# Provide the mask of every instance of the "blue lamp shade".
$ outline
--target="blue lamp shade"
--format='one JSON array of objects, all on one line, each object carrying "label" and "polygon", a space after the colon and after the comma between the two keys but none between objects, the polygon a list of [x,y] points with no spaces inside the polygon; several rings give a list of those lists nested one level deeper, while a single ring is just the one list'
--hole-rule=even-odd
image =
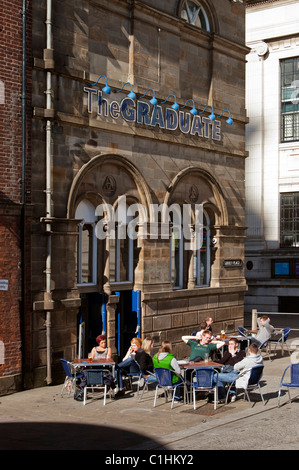
[{"label": "blue lamp shade", "polygon": [[174,94],[169,94],[171,95],[167,95],[169,96],[162,102],[160,104],[166,103],[166,102],[170,96],[173,96],[175,99],[175,103],[171,106],[174,110],[178,110],[179,108],[179,106],[177,102],[176,97]]},{"label": "blue lamp shade", "polygon": [[206,108],[210,107],[212,110],[211,114],[208,116],[210,120],[214,121],[216,117],[213,110],[213,106],[209,105],[206,105],[204,109],[202,110],[204,111],[199,112],[199,114],[203,113],[206,109]]},{"label": "blue lamp shade", "polygon": [[229,110],[225,110],[221,113],[222,114],[216,117],[220,117],[226,112],[230,113],[229,114],[229,117],[226,121],[226,123],[229,123],[227,124],[232,125],[233,123],[233,119],[232,121],[231,115]]},{"label": "blue lamp shade", "polygon": [[196,111],[194,100],[192,99],[188,99],[185,103],[183,107],[181,109],[185,108],[186,104],[190,101],[192,101],[193,105],[192,110],[191,108],[190,112],[192,115],[196,115],[197,113],[197,109]]},{"label": "blue lamp shade", "polygon": [[128,97],[132,99],[133,101],[136,97],[136,94],[132,91],[128,94]]},{"label": "blue lamp shade", "polygon": [[158,102],[155,96],[155,91],[151,88],[150,88],[138,99],[142,99],[146,95],[148,91],[152,91],[153,93],[153,97],[150,101],[150,102],[152,105],[156,105]]},{"label": "blue lamp shade", "polygon": [[121,89],[116,91],[116,93],[121,92],[126,84],[129,84],[131,88],[131,90],[129,94],[128,93],[128,97],[134,100],[136,97],[136,95],[133,90],[132,85],[130,82],[126,82],[122,87]]},{"label": "blue lamp shade", "polygon": [[110,94],[111,92],[111,90],[108,84],[108,80],[106,76],[104,75],[100,75],[97,81],[93,84],[90,86],[95,86],[99,81],[102,77],[104,77],[106,82],[105,86],[102,89],[103,92],[107,94]]},{"label": "blue lamp shade", "polygon": [[111,92],[111,90],[107,82],[106,84],[102,89],[103,92],[107,94],[110,94]]}]

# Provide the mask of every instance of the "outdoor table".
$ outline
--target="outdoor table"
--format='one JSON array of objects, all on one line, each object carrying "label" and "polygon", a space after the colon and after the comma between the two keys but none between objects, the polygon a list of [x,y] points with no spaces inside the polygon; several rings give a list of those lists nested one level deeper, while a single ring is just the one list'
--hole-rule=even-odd
[{"label": "outdoor table", "polygon": [[111,368],[113,377],[115,376],[115,363],[116,362],[111,359],[100,359],[96,360],[84,359],[80,359],[76,358],[72,363],[76,371],[76,368],[97,367],[104,367]]},{"label": "outdoor table", "polygon": [[[180,367],[183,371],[183,376],[185,384],[186,382],[187,371],[197,369],[195,368],[207,367],[211,367],[215,369],[219,368],[220,370],[223,366],[223,365],[219,363],[211,361],[201,361],[197,362],[189,361],[191,362],[183,361],[178,361],[178,363]],[[184,390],[184,403],[186,403],[190,402],[190,401],[186,395],[190,396],[188,391],[186,394],[186,389],[187,387],[185,385]]]}]

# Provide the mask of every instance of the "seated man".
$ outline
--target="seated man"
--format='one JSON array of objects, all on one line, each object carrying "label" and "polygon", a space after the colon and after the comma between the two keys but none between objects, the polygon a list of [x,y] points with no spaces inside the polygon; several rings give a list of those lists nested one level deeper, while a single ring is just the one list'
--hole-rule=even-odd
[{"label": "seated man", "polygon": [[210,357],[210,353],[222,347],[225,343],[221,341],[214,341],[212,344],[211,341],[212,333],[206,329],[202,334],[200,341],[196,340],[194,336],[182,336],[182,340],[191,347],[191,351],[189,360],[194,362],[204,360],[207,353]]},{"label": "seated man", "polygon": [[250,342],[255,343],[256,343],[260,346],[262,344],[266,341],[269,340],[274,331],[274,327],[270,324],[270,318],[266,315],[263,316],[257,319],[259,330],[256,336],[254,336],[250,337]]},{"label": "seated man", "polygon": [[228,344],[228,349],[224,354],[222,358],[218,361],[219,363],[224,365],[224,368],[222,370],[230,371],[233,370],[235,364],[243,359],[246,355],[245,351],[240,349],[240,343],[238,339],[236,338],[230,338]]},{"label": "seated man", "polygon": [[[232,372],[225,373],[221,374],[221,372],[218,377],[218,393],[219,401],[225,397],[225,392],[224,383],[232,383],[237,377],[236,383],[236,387],[240,386],[245,387],[247,386],[250,374],[250,369],[255,366],[263,364],[263,359],[259,352],[258,345],[255,343],[251,343],[248,349],[248,356],[234,364],[234,368]],[[231,401],[235,401],[236,397],[236,392],[231,389]],[[238,376],[240,372],[246,372],[239,379]]]},{"label": "seated man", "polygon": [[223,357],[219,361],[219,363],[224,365],[224,366],[218,376],[218,391],[219,399],[225,398],[225,391],[224,384],[227,382],[231,382],[235,379],[238,374],[238,372],[234,370],[234,365],[244,359],[246,355],[245,351],[240,349],[240,345],[239,341],[235,338],[231,338],[228,343],[228,350],[224,353]]}]

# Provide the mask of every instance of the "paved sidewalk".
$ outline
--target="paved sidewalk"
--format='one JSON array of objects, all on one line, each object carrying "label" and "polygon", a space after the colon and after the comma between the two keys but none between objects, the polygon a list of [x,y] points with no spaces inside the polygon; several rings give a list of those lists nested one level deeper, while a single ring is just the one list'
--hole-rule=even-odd
[{"label": "paved sidewalk", "polygon": [[[203,400],[199,401],[195,412],[191,404],[175,403],[173,411],[170,407],[170,402],[166,403],[162,397],[158,399],[157,406],[153,409],[153,389],[145,393],[141,402],[137,401],[135,393],[127,392],[125,397],[115,400],[107,400],[107,404],[104,408],[102,399],[89,400],[85,406],[66,395],[60,396],[61,386],[49,386],[0,397],[0,450],[15,450],[31,449],[38,450],[108,450],[174,449],[176,440],[187,438],[201,431],[229,424],[242,419],[277,409],[277,394],[282,374],[285,368],[291,363],[289,353],[278,357],[271,362],[267,359],[263,360],[265,367],[262,382],[262,391],[267,405],[263,406],[258,392],[252,392],[252,398],[255,403],[251,409],[247,401],[239,399],[234,403],[219,406],[215,413],[212,405]],[[298,402],[294,401],[290,408],[292,413],[298,410]],[[286,402],[287,397],[283,394],[282,403]]]}]

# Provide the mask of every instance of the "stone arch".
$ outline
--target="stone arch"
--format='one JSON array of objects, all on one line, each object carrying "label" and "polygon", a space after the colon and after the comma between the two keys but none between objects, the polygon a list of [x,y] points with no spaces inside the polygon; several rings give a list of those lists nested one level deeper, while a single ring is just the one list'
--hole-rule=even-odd
[{"label": "stone arch", "polygon": [[225,199],[221,187],[216,178],[203,168],[196,166],[190,166],[180,171],[172,181],[168,188],[164,202],[167,207],[174,203],[183,204],[203,204],[204,208],[208,213],[214,225],[228,225],[228,214]]},{"label": "stone arch", "polygon": [[67,206],[67,218],[73,218],[75,213],[76,205],[81,199],[87,197],[91,200],[114,205],[117,197],[127,195],[133,200],[139,201],[146,209],[149,213],[149,208],[152,202],[150,191],[146,182],[139,170],[127,159],[122,156],[108,154],[95,157],[87,163],[79,170],[72,183],[69,194]]}]

